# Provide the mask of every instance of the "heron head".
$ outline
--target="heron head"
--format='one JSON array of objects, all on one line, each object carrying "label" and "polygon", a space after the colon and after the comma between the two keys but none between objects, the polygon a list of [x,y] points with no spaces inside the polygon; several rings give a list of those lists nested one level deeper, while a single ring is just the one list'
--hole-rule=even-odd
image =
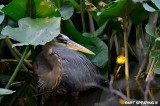
[{"label": "heron head", "polygon": [[66,36],[62,34],[59,34],[53,41],[52,43],[55,43],[53,45],[57,47],[66,47],[70,49],[80,51],[86,53],[95,55],[93,52],[81,45],[73,41]]}]

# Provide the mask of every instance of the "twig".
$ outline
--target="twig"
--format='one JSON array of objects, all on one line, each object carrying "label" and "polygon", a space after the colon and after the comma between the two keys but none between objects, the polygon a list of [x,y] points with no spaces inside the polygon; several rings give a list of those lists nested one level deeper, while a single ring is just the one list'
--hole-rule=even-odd
[{"label": "twig", "polygon": [[29,58],[31,54],[31,50],[29,50],[29,52],[27,54],[25,59],[28,59]]},{"label": "twig", "polygon": [[[5,41],[8,47],[11,52],[11,53],[19,62],[20,59],[16,53],[11,47],[11,44],[6,40],[9,38],[5,39]],[[23,64],[22,67],[27,71],[28,70],[26,66]]]},{"label": "twig", "polygon": [[[6,38],[5,41],[11,52],[14,57],[18,60],[21,60],[19,59],[23,56],[22,55],[15,47],[13,48],[11,48],[12,44],[11,40],[8,38]],[[24,61],[31,69],[32,65],[30,63],[26,62],[26,60]],[[26,66],[24,65],[23,64],[23,68],[27,70]]]},{"label": "twig", "polygon": [[115,76],[116,79],[117,77],[117,76],[122,66],[123,65],[120,65],[117,70]]},{"label": "twig", "polygon": [[[16,59],[0,59],[0,62],[8,62],[13,63],[17,63],[20,62]],[[27,62],[31,63],[33,61],[31,60],[24,60]]]},{"label": "twig", "polygon": [[[113,84],[114,78],[111,74],[111,78],[109,84],[109,89],[111,92],[112,93],[116,94],[117,95],[123,99],[126,100],[130,100],[130,98],[129,98],[125,95],[119,91],[114,89],[113,88]],[[104,90],[102,91],[108,92],[108,89],[102,86],[95,83],[86,83],[85,86],[88,87],[94,87],[92,86],[99,88]]]},{"label": "twig", "polygon": [[129,98],[125,95],[117,90],[113,89],[113,84],[114,78],[111,74],[111,78],[109,84],[109,90],[113,93],[114,93],[119,96],[125,100],[130,100],[130,98]]},{"label": "twig", "polygon": [[153,69],[156,59],[157,58],[154,58],[151,63],[151,65],[148,72],[146,79],[146,81],[148,81],[150,77],[151,77],[153,73]]},{"label": "twig", "polygon": [[[29,46],[27,46],[24,52],[24,54],[23,54],[21,59],[15,70],[10,79],[5,87],[5,89],[8,89],[11,85],[18,73],[24,61],[24,59],[29,49]],[[0,103],[2,101],[3,97],[0,97]]]},{"label": "twig", "polygon": [[149,46],[148,51],[147,49],[147,53],[144,58],[140,67],[138,71],[138,73],[136,77],[136,80],[138,80],[142,72],[147,61],[147,59],[149,55],[152,48],[152,46]]},{"label": "twig", "polygon": [[[28,58],[31,54],[32,60],[32,65],[35,60],[35,56],[36,58],[35,53],[35,49],[33,45],[28,46],[30,47],[30,50],[26,56],[27,58]],[[28,57],[27,57],[27,56],[28,56]]]},{"label": "twig", "polygon": [[139,90],[143,95],[144,93],[144,91],[142,85],[139,81],[140,80],[136,80],[136,82],[138,86],[137,88],[139,88]]},{"label": "twig", "polygon": [[21,59],[15,70],[10,79],[5,88],[8,89],[15,78],[19,71],[24,61],[24,59],[29,49],[29,46],[27,46],[24,52],[24,54],[23,54]]},{"label": "twig", "polygon": [[149,71],[152,61],[152,57],[151,59],[150,57],[148,63],[145,74],[147,75]]},{"label": "twig", "polygon": [[[22,57],[22,55],[18,50],[16,47],[11,48],[13,49],[13,52],[14,50],[16,54],[20,57]],[[13,44],[9,38],[6,38],[5,41],[7,44],[7,45],[11,47]]]},{"label": "twig", "polygon": [[148,95],[151,82],[154,78],[154,76],[149,78],[148,78],[145,91],[144,94],[144,101],[147,101],[148,99],[147,95],[148,97]]},{"label": "twig", "polygon": [[130,95],[130,86],[128,82],[127,80],[127,83],[126,90],[127,96],[128,98],[132,97]]}]

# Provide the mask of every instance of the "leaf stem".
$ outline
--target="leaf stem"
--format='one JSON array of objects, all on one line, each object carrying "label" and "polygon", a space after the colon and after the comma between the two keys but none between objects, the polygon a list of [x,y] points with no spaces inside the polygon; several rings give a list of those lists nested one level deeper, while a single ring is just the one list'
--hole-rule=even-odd
[{"label": "leaf stem", "polygon": [[148,72],[146,79],[147,82],[152,75],[153,73],[153,68],[156,61],[156,58],[153,58],[151,64],[151,65]]},{"label": "leaf stem", "polygon": [[128,25],[127,17],[126,15],[123,19],[123,30],[124,38],[124,42],[125,56],[125,79],[128,80],[129,80],[129,68],[128,55],[128,48],[127,43],[128,45],[127,39],[128,39],[127,35],[127,31]]},{"label": "leaf stem", "polygon": [[[7,39],[5,40],[9,47],[10,45],[10,48],[13,44],[9,38],[5,38]],[[22,54],[18,51],[16,47],[13,47],[13,49],[19,57],[22,57]]]},{"label": "leaf stem", "polygon": [[83,2],[84,1],[80,0],[80,5],[81,9],[80,10],[81,14],[82,24],[83,32],[86,32],[85,22],[83,9]]},{"label": "leaf stem", "polygon": [[[112,73],[111,70],[111,59],[112,61],[111,52],[111,36],[108,36],[108,43],[107,41],[108,47],[108,69],[109,75]],[[117,69],[117,67],[114,68]],[[111,76],[107,76],[109,77]],[[109,35],[109,34],[108,33],[108,35]]]},{"label": "leaf stem", "polygon": [[59,0],[58,1],[58,7],[61,7],[61,2],[63,1]]},{"label": "leaf stem", "polygon": [[[18,51],[16,47],[11,48],[11,47],[13,44],[9,38],[6,38],[5,41],[9,48],[13,56],[18,60],[20,60],[20,59],[22,56],[22,54]],[[31,69],[32,65],[30,63],[25,60],[26,65],[28,65]],[[23,64],[24,69],[26,69],[26,68]],[[29,54],[28,52],[27,56],[31,55]]]},{"label": "leaf stem", "polygon": [[142,72],[147,61],[147,59],[149,55],[152,48],[152,46],[149,46],[148,51],[147,49],[147,53],[144,58],[139,69],[138,73],[136,77],[136,80],[138,80],[140,76],[140,75]]},{"label": "leaf stem", "polygon": [[94,33],[95,32],[95,28],[92,16],[88,11],[89,20],[90,30],[91,33]]},{"label": "leaf stem", "polygon": [[24,54],[23,54],[21,59],[14,72],[11,77],[9,81],[5,87],[7,90],[11,85],[11,84],[14,80],[18,73],[21,67],[23,62],[24,62],[25,57],[29,49],[29,46],[27,46],[24,52]]},{"label": "leaf stem", "polygon": [[[35,58],[35,50],[33,45],[28,46],[30,47],[32,59],[32,64],[34,62]],[[28,55],[27,53],[26,57]]]},{"label": "leaf stem", "polygon": [[81,9],[77,2],[74,0],[70,0],[70,1],[74,7],[75,8],[79,10]]}]

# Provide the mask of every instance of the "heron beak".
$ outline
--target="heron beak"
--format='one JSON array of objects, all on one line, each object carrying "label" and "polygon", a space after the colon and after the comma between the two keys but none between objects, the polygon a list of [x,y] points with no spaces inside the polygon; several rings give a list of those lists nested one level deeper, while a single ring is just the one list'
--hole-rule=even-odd
[{"label": "heron beak", "polygon": [[95,55],[93,52],[81,45],[69,39],[67,41],[67,48],[74,50],[80,51],[86,53],[90,54]]}]

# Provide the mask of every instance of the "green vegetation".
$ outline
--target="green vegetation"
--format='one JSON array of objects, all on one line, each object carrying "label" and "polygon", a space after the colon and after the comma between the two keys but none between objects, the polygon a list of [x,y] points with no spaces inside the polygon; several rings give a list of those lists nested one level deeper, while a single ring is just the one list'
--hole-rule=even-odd
[{"label": "green vegetation", "polygon": [[[115,1],[109,0],[103,0],[103,2],[99,0],[28,0],[2,0],[0,7],[0,72],[0,88],[7,88],[5,89],[0,89],[1,100],[3,99],[10,98],[6,104],[7,105],[11,105],[17,101],[17,105],[26,105],[31,106],[36,104],[36,97],[38,90],[36,87],[36,78],[32,67],[32,63],[40,50],[41,49],[36,49],[55,38],[59,33],[63,33],[76,42],[84,46],[94,52],[96,55],[85,54],[93,63],[99,67],[103,75],[108,79],[112,73],[115,80],[122,79],[128,80],[131,79],[142,79],[147,80],[155,74],[160,74],[160,19],[159,15],[160,9],[160,0],[119,0]],[[125,56],[125,62],[120,64],[116,63],[116,58],[119,56]],[[5,96],[12,93],[16,90],[15,95]],[[7,89],[14,90],[12,91],[7,91]]]}]

